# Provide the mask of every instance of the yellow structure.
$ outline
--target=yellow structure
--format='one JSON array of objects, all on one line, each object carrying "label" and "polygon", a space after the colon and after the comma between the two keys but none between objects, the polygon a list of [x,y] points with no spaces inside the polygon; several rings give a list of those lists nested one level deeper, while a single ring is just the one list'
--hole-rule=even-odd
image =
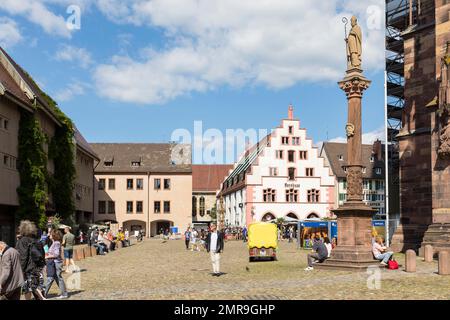
[{"label": "yellow structure", "polygon": [[276,261],[276,250],[278,246],[277,232],[277,228],[276,224],[263,222],[257,222],[249,225],[248,232],[248,242],[250,261],[252,261],[256,258],[269,258]]}]

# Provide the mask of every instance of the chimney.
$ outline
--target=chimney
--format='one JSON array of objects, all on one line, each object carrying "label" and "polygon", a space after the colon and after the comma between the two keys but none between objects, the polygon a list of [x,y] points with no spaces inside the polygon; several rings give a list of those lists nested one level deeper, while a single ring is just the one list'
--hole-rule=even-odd
[{"label": "chimney", "polygon": [[289,120],[293,120],[294,119],[293,112],[293,110],[294,112],[293,107],[291,103],[288,108],[288,118]]},{"label": "chimney", "polygon": [[374,156],[377,161],[382,161],[382,144],[380,140],[378,138],[373,144],[373,152]]}]

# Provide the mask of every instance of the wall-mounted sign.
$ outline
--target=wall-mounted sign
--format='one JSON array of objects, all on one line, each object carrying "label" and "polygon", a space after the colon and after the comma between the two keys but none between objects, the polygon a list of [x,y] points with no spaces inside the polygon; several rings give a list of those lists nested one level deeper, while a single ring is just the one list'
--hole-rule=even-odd
[{"label": "wall-mounted sign", "polygon": [[300,188],[300,184],[290,183],[285,183],[285,187],[288,188]]}]

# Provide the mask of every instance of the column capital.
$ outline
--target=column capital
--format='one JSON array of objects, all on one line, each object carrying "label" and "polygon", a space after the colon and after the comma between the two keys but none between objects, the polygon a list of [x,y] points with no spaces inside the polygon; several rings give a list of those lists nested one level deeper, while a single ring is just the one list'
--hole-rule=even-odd
[{"label": "column capital", "polygon": [[362,70],[358,69],[352,69],[347,71],[347,74],[344,79],[338,82],[339,87],[346,93],[348,99],[353,98],[362,98],[363,92],[370,87],[371,81],[364,77]]}]

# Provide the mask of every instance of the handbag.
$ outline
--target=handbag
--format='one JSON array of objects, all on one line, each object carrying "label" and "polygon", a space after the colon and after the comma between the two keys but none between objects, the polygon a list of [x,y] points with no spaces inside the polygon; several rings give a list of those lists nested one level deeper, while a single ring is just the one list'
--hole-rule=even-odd
[{"label": "handbag", "polygon": [[393,270],[395,270],[399,268],[398,262],[395,260],[389,260],[388,263],[388,269]]}]

